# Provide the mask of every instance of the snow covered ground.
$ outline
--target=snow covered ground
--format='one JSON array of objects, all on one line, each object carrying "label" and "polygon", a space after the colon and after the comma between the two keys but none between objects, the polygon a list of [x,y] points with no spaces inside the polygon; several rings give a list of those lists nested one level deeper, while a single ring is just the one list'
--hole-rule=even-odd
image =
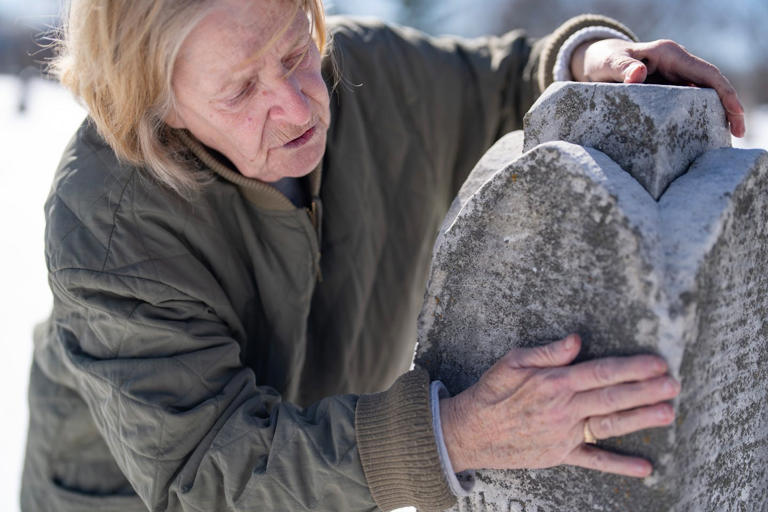
[{"label": "snow covered ground", "polygon": [[29,108],[25,115],[19,115],[16,110],[19,93],[17,79],[0,74],[0,235],[3,239],[0,254],[0,347],[7,350],[0,359],[0,383],[5,417],[0,420],[0,452],[4,455],[0,467],[0,511],[18,511],[18,489],[26,434],[27,416],[26,393],[32,345],[31,336],[33,325],[46,317],[52,302],[47,284],[43,250],[43,205],[61,152],[85,113],[64,90],[51,83],[40,80],[32,82],[29,91]]},{"label": "snow covered ground", "polygon": [[[0,389],[3,393],[3,408],[6,416],[0,423],[0,448],[4,461],[0,466],[0,510],[11,512],[18,509],[18,490],[27,421],[26,393],[28,372],[31,359],[31,332],[34,324],[45,318],[51,305],[43,256],[43,204],[49,188],[51,178],[62,150],[85,114],[69,94],[50,82],[34,81],[29,92],[29,109],[23,116],[16,112],[19,85],[15,78],[0,75],[0,233],[3,239],[0,254],[0,326],[0,346],[9,350],[0,361]],[[768,147],[768,105],[752,111],[748,117],[748,138],[734,143],[738,147]]]},{"label": "snow covered ground", "polygon": [[[0,422],[0,453],[4,454],[0,470],[0,511],[19,511],[18,496],[28,419],[27,398],[28,375],[32,352],[31,336],[34,325],[45,318],[50,310],[52,302],[47,283],[43,249],[44,216],[43,205],[48,193],[52,176],[64,148],[86,113],[65,90],[50,82],[39,80],[30,85],[28,111],[22,115],[16,111],[19,95],[19,83],[14,77],[0,74],[0,234],[3,238],[0,253],[0,333],[0,346],[9,350],[0,360],[0,391],[3,395],[3,408],[6,416]],[[410,508],[399,512],[416,512]]]},{"label": "snow covered ground", "polygon": [[740,148],[757,148],[768,149],[768,104],[765,104],[749,111],[746,116],[747,133],[745,138],[741,139],[733,139],[733,146]]}]

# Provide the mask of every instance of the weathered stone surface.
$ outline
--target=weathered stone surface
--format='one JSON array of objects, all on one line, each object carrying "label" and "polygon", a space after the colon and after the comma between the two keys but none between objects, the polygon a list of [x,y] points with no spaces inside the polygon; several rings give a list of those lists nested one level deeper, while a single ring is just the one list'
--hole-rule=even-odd
[{"label": "weathered stone surface", "polygon": [[685,171],[696,157],[710,149],[730,147],[731,141],[723,108],[715,90],[686,87],[639,84],[598,84],[567,82],[558,82],[549,87],[525,116],[525,151],[543,142],[560,140],[598,149],[605,153],[640,182],[655,199],[659,198],[668,185]]},{"label": "weathered stone surface", "polygon": [[768,153],[724,148],[703,154],[656,202],[641,185],[602,152],[563,142],[545,143],[519,157],[519,134],[500,140],[477,166],[444,224],[436,244],[429,285],[419,323],[417,361],[454,393],[464,390],[511,347],[536,345],[578,331],[585,342],[580,359],[651,352],[663,355],[684,387],[676,406],[679,419],[674,426],[600,442],[607,449],[645,456],[655,463],[656,473],[643,481],[571,467],[531,471],[479,471],[476,494],[461,501],[457,509],[478,511],[643,510],[714,511],[768,509],[768,333]]},{"label": "weathered stone surface", "polygon": [[673,296],[686,342],[679,372],[683,380],[683,388],[678,404],[678,420],[672,470],[678,495],[678,511],[768,510],[768,326],[768,155],[764,151],[725,149],[709,152],[695,161],[688,173],[673,183],[660,201],[662,232],[668,287]]}]

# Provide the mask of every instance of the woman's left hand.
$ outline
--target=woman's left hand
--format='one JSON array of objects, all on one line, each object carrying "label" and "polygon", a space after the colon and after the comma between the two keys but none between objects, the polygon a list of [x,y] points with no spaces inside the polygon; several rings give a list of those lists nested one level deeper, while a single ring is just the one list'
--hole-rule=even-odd
[{"label": "woman's left hand", "polygon": [[574,53],[571,62],[571,73],[576,81],[642,83],[651,74],[657,74],[669,83],[683,85],[690,85],[713,88],[719,96],[726,112],[732,134],[737,137],[744,137],[745,131],[744,110],[732,85],[716,66],[690,53],[682,46],[672,40],[660,40],[644,43],[638,43],[615,39],[589,41],[579,46]]}]

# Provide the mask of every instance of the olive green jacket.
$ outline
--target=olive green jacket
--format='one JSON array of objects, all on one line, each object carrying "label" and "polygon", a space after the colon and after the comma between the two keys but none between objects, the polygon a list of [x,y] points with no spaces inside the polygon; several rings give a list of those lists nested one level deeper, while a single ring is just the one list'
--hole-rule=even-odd
[{"label": "olive green jacket", "polygon": [[424,510],[440,510],[454,503],[440,467],[428,404],[428,376],[418,369],[408,373],[414,351],[416,318],[422,300],[433,240],[448,205],[474,163],[499,136],[520,126],[522,115],[547,83],[539,58],[551,63],[565,36],[586,24],[618,25],[603,19],[577,20],[534,46],[522,33],[470,41],[427,38],[415,31],[347,20],[332,20],[333,53],[344,78],[332,93],[327,149],[322,165],[307,180],[313,207],[297,208],[273,188],[235,173],[188,135],[181,134],[200,165],[215,173],[215,180],[189,202],[156,183],[142,169],[122,164],[87,120],[64,152],[46,207],[45,250],[54,304],[50,319],[36,329],[29,393],[30,422],[21,498],[23,511],[175,511],[318,510],[351,511],[414,505]]}]

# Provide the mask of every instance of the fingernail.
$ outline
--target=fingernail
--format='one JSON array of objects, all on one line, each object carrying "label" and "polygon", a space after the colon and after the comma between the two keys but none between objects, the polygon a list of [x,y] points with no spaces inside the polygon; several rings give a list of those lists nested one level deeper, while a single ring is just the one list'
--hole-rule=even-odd
[{"label": "fingernail", "polygon": [[672,379],[667,379],[665,383],[663,385],[663,391],[666,393],[676,393],[679,391],[680,387],[679,383],[676,381]]},{"label": "fingernail", "polygon": [[570,350],[574,349],[576,345],[576,341],[574,336],[573,335],[569,335],[565,340],[565,348],[566,350]]},{"label": "fingernail", "polygon": [[651,472],[652,474],[652,468],[648,468],[648,466],[644,464],[638,463],[636,466],[636,471],[638,475],[642,476],[646,476],[650,475]]},{"label": "fingernail", "polygon": [[669,420],[671,416],[673,416],[673,414],[671,415],[670,412],[669,408],[665,407],[660,407],[657,411],[657,415],[659,419],[664,420]]},{"label": "fingernail", "polygon": [[629,67],[627,71],[627,76],[628,78],[644,66],[641,64],[634,64]]}]

